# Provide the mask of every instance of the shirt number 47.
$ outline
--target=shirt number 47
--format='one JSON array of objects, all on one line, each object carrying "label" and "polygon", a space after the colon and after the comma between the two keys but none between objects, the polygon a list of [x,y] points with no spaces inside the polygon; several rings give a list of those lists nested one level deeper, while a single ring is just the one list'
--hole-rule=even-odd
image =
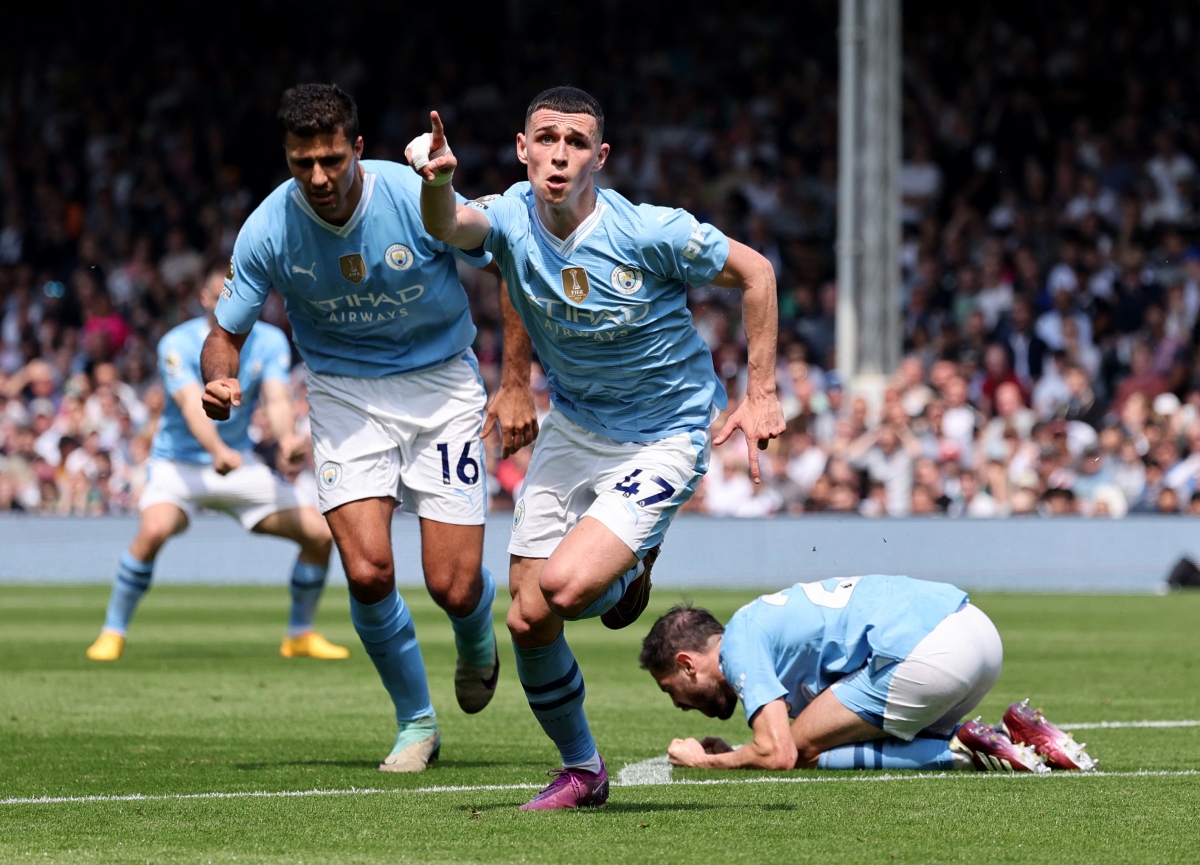
[{"label": "shirt number 47", "polygon": [[[642,507],[647,507],[666,500],[673,496],[676,490],[669,482],[656,475],[650,475],[647,480],[658,487],[658,492],[636,501],[636,504]],[[643,481],[634,480],[643,474],[641,469],[635,469],[620,482],[614,484],[614,489],[620,492],[627,498],[631,498],[639,493]]]}]

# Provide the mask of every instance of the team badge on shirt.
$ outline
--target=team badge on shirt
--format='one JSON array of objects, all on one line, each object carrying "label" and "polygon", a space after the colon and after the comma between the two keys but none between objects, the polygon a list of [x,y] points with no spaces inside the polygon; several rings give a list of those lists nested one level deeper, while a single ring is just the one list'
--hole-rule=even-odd
[{"label": "team badge on shirt", "polygon": [[385,260],[388,266],[394,270],[399,271],[407,270],[412,264],[414,260],[414,256],[412,250],[404,244],[396,243],[388,247],[385,253]]},{"label": "team badge on shirt", "polygon": [[640,269],[631,265],[619,265],[612,272],[610,279],[612,285],[615,290],[624,295],[631,295],[637,292],[643,284],[643,275]]},{"label": "team badge on shirt", "polygon": [[322,488],[328,491],[337,487],[342,478],[342,469],[341,465],[335,462],[327,461],[321,465],[318,475],[319,482]]},{"label": "team badge on shirt", "polygon": [[582,267],[567,267],[562,269],[561,274],[563,290],[567,299],[576,304],[581,304],[587,297],[590,292],[590,286],[586,270]]},{"label": "team badge on shirt", "polygon": [[487,210],[490,202],[495,200],[501,196],[497,194],[489,194],[467,202],[467,206],[472,206],[480,210]]},{"label": "team badge on shirt", "polygon": [[523,499],[522,499],[517,502],[514,512],[513,525],[514,530],[520,527],[525,514],[525,507]]},{"label": "team badge on shirt", "polygon": [[171,349],[165,354],[165,364],[168,377],[174,379],[182,372],[183,366],[182,357],[179,351]]},{"label": "team badge on shirt", "polygon": [[362,254],[357,253],[339,256],[339,263],[341,273],[345,279],[353,283],[361,283],[366,276],[367,270]]}]

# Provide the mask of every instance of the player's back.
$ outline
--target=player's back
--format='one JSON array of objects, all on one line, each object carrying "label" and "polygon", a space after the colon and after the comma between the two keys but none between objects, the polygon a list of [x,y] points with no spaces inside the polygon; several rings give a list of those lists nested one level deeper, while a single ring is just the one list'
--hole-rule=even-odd
[{"label": "player's back", "polygon": [[256,316],[271,286],[283,296],[296,345],[310,370],[323,374],[378,378],[440,366],[468,349],[476,336],[466,295],[458,278],[454,254],[479,267],[490,259],[483,253],[460,253],[425,233],[419,210],[420,179],[410,168],[386,161],[362,160],[363,192],[357,209],[342,227],[327,223],[316,214],[293,179],[274,190],[252,214],[239,234],[226,290],[217,308],[217,319],[226,330],[243,333]]},{"label": "player's back", "polygon": [[966,593],[951,585],[888,575],[869,575],[798,584],[779,592],[763,596],[740,609],[728,622],[722,647],[723,665],[728,659],[731,669],[740,667],[741,656],[769,656],[774,675],[790,693],[806,695],[807,699],[793,699],[795,710],[838,679],[870,661],[879,666],[904,659],[933,628],[968,599]]},{"label": "player's back", "polygon": [[725,393],[715,375],[709,349],[694,327],[687,306],[687,284],[707,284],[723,266],[728,246],[720,232],[700,224],[684,211],[633,204],[612,190],[598,190],[596,210],[564,241],[553,236],[540,222],[529,183],[516,184],[504,196],[476,202],[500,228],[502,241],[490,234],[486,248],[496,253],[509,284],[509,292],[547,370],[556,406],[589,429],[622,441],[649,441],[683,430],[708,427],[713,405],[725,406]]},{"label": "player's back", "polygon": [[[212,457],[199,443],[188,427],[182,412],[174,397],[177,391],[190,384],[203,388],[200,370],[200,354],[210,328],[208,319],[202,316],[178,325],[161,338],[158,348],[159,374],[169,395],[159,428],[152,445],[152,458],[203,464],[212,463]],[[248,429],[264,380],[287,381],[291,363],[291,351],[286,335],[279,329],[264,322],[256,322],[248,336],[242,350],[238,377],[242,392],[241,404],[231,408],[230,419],[215,424],[221,439],[229,448],[245,452],[254,448]]]}]

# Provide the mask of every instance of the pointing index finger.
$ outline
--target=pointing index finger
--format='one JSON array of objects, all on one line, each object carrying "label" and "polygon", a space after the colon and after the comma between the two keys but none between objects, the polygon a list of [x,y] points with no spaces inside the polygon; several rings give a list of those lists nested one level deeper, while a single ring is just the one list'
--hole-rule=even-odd
[{"label": "pointing index finger", "polygon": [[431,149],[436,149],[440,146],[439,139],[444,136],[444,128],[437,111],[431,111],[430,116],[432,131],[432,136],[433,140],[430,144],[438,144]]}]

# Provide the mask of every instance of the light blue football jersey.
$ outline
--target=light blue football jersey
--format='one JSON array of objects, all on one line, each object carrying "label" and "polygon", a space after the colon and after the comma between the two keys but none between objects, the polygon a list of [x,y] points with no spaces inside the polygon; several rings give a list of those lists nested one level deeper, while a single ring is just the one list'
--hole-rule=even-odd
[{"label": "light blue football jersey", "polygon": [[237,239],[225,288],[216,310],[217,322],[227,331],[244,334],[254,323],[271,286],[282,294],[297,348],[309,368],[319,373],[377,379],[437,367],[464,353],[477,335],[470,315],[467,297],[457,274],[454,255],[479,268],[491,262],[491,256],[483,251],[462,252],[434,239],[424,231],[419,206],[421,179],[410,167],[387,161],[363,160],[364,180],[361,202],[344,227],[327,224],[314,212],[294,180],[288,180],[272,192],[248,218]]},{"label": "light blue football jersey", "polygon": [[687,285],[707,285],[723,268],[730,248],[725,235],[682,210],[634,204],[611,190],[598,189],[596,209],[566,240],[558,240],[540,223],[529,184],[523,181],[501,196],[491,196],[468,203],[485,213],[492,227],[483,247],[494,254],[508,284],[508,290],[546,370],[555,406],[571,419],[593,432],[624,442],[650,441],[710,425],[713,407],[725,408],[726,394],[714,371],[710,350],[693,325],[686,303]]},{"label": "light blue football jersey", "polygon": [[[232,408],[230,419],[215,424],[221,439],[231,448],[242,452],[253,450],[253,444],[248,433],[251,418],[264,381],[290,382],[291,350],[287,337],[280,329],[263,322],[255,322],[243,348],[238,378],[242,389],[242,405]],[[196,384],[203,388],[200,367],[201,350],[210,328],[206,317],[198,317],[176,327],[162,337],[158,346],[158,364],[160,376],[168,393],[172,396],[185,385]],[[167,400],[160,426],[152,444],[152,458],[211,465],[212,458],[191,433],[179,407],[172,398]]]},{"label": "light blue football jersey", "polygon": [[763,596],[738,610],[730,620],[723,635],[720,656],[721,671],[742,701],[748,722],[763,705],[783,697],[788,702],[790,717],[795,718],[817,694],[844,676],[871,662],[879,668],[905,659],[926,635],[967,601],[968,595],[952,585],[887,575],[870,575],[798,584],[780,592]]}]

